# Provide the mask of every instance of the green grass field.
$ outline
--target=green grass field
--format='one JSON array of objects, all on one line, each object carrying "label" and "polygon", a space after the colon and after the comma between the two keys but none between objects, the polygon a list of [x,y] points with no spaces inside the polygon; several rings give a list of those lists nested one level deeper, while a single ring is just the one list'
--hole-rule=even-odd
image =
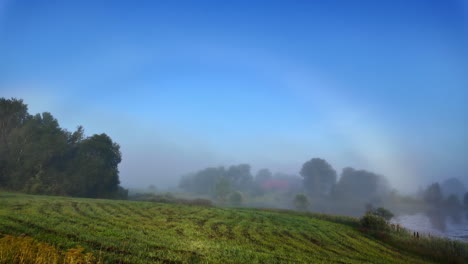
[{"label": "green grass field", "polygon": [[0,233],[15,235],[25,234],[43,242],[47,242],[63,249],[67,249],[81,246],[107,263],[428,263],[421,258],[393,247],[358,231],[355,220],[350,218],[321,216],[305,213],[284,212],[271,210],[204,207],[157,203],[39,196],[8,193],[0,193]]}]

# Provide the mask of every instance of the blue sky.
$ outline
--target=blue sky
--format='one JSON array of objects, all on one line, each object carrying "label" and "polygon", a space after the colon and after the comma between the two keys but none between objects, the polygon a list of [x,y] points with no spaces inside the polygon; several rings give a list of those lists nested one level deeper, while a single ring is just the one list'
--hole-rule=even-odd
[{"label": "blue sky", "polygon": [[468,3],[462,0],[441,1],[198,1],[36,1],[0,0],[0,96],[24,98],[32,113],[50,111],[69,131],[82,124],[88,134],[105,132],[121,145],[124,159],[120,167],[122,183],[128,186],[153,184],[162,186],[175,184],[180,174],[207,166],[249,163],[256,169],[268,167],[275,171],[297,173],[302,163],[313,157],[325,157],[338,171],[347,166],[370,170],[386,175],[394,185],[408,190],[435,180],[456,176],[468,180],[467,98],[468,93]]}]

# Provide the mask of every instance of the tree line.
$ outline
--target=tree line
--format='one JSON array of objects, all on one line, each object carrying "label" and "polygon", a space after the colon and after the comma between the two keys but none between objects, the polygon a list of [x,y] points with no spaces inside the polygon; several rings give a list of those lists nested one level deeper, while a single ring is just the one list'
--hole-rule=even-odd
[{"label": "tree line", "polygon": [[11,98],[13,99],[0,98],[0,189],[18,191],[36,194],[61,195],[97,198],[123,198],[127,197],[127,191],[120,186],[118,166],[122,159],[119,145],[106,134],[95,134],[91,136],[85,136],[83,127],[79,126],[75,131],[71,132],[60,127],[58,122],[51,113],[46,112],[34,115],[29,114],[27,105],[21,99]]},{"label": "tree line", "polygon": [[389,184],[384,176],[363,170],[344,168],[339,179],[337,173],[326,160],[319,158],[314,158],[304,163],[300,171],[300,176],[277,173],[273,174],[269,169],[260,169],[254,177],[249,164],[242,164],[226,167],[216,167],[206,168],[182,177],[179,186],[183,190],[191,193],[208,196],[222,203],[231,195],[235,193],[241,193],[246,196],[255,197],[264,195],[282,193],[291,198],[300,193],[298,200],[292,202],[296,207],[301,208],[310,203],[314,208],[321,210],[320,206],[328,204],[332,201],[341,201],[352,202],[359,205],[363,211],[365,203],[373,203],[378,204],[381,199],[390,193],[391,189]]},{"label": "tree line", "polygon": [[366,212],[372,212],[377,215],[384,215],[389,216],[390,212],[383,211],[384,207],[402,214],[421,212],[427,214],[436,227],[442,229],[445,224],[445,218],[450,217],[456,222],[462,221],[464,211],[468,219],[468,193],[461,181],[456,178],[447,179],[442,184],[436,183],[432,184],[413,195],[402,195],[390,185],[385,176],[364,170],[359,170],[349,167],[343,169],[340,174],[325,160],[320,158],[312,158],[304,163],[299,171],[299,175],[290,175],[282,173],[273,173],[268,169],[261,169],[253,176],[250,165],[246,164],[233,165],[228,167],[214,167],[206,168],[182,177],[178,185],[184,191],[215,200],[220,204],[238,205],[242,203],[246,206],[292,208],[344,215],[359,216]]},{"label": "tree line", "polygon": [[437,182],[431,184],[425,189],[419,191],[418,195],[428,206],[426,214],[430,219],[433,225],[440,230],[445,230],[446,226],[446,218],[450,218],[455,223],[461,223],[464,217],[468,220],[468,192],[465,188],[464,184],[457,178],[450,178],[441,183]]}]

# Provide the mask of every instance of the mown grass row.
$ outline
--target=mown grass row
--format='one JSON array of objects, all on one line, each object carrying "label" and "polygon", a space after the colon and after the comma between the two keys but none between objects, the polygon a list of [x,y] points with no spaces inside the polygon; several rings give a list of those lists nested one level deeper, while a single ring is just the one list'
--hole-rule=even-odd
[{"label": "mown grass row", "polygon": [[16,235],[26,234],[40,241],[47,242],[63,250],[80,246],[97,256],[101,256],[104,263],[427,263],[424,259],[359,232],[355,227],[356,221],[350,218],[308,214],[285,211],[204,207],[143,202],[81,199],[0,193],[0,233]]}]

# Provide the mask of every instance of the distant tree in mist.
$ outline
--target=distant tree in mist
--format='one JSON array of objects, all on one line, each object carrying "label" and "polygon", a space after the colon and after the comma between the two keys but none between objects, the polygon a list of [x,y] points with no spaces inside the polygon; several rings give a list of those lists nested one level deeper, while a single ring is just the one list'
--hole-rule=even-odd
[{"label": "distant tree in mist", "polygon": [[300,174],[303,178],[303,185],[306,192],[311,196],[318,197],[322,197],[328,195],[331,191],[336,181],[337,176],[336,172],[328,162],[322,159],[318,158],[314,158],[303,164]]},{"label": "distant tree in mist", "polygon": [[229,167],[225,173],[225,177],[229,180],[232,187],[236,190],[244,190],[248,189],[253,186],[252,185],[253,181],[253,177],[251,174],[250,170],[251,168],[249,164],[241,164],[237,165],[234,165]]},{"label": "distant tree in mist", "polygon": [[463,203],[465,210],[468,210],[468,192],[466,192],[463,199]]},{"label": "distant tree in mist", "polygon": [[250,165],[246,164],[232,165],[227,169],[224,167],[218,167],[206,168],[193,174],[182,177],[179,183],[179,187],[184,190],[191,193],[209,195],[218,198],[224,199],[227,187],[228,185],[230,191],[246,191],[253,188],[253,178],[250,172]]},{"label": "distant tree in mist", "polygon": [[197,194],[203,194],[214,195],[215,189],[216,184],[220,178],[224,177],[226,171],[224,167],[212,167],[210,168],[206,168],[195,173],[196,174],[186,176],[182,178],[178,186],[186,191]]},{"label": "distant tree in mist", "polygon": [[426,215],[428,216],[430,221],[433,226],[439,230],[444,231],[446,227],[446,218],[449,217],[456,223],[460,223],[462,219],[463,205],[458,195],[453,193],[448,195],[446,199],[444,199],[444,192],[443,192],[440,184],[436,182],[431,184],[424,190],[423,195],[423,199],[429,206],[426,211]]},{"label": "distant tree in mist", "polygon": [[457,195],[453,194],[449,195],[445,202],[445,206],[448,208],[450,208],[458,210],[462,208],[463,207],[461,202]]},{"label": "distant tree in mist", "polygon": [[192,183],[195,173],[188,173],[190,174],[182,175],[179,181],[178,187],[183,190],[189,192],[191,192],[191,189]]},{"label": "distant tree in mist", "polygon": [[462,198],[466,191],[467,191],[464,184],[457,178],[454,177],[446,180],[442,182],[440,186],[441,188],[442,193],[447,197],[452,194],[456,195],[460,198]]},{"label": "distant tree in mist", "polygon": [[227,201],[227,198],[229,194],[231,191],[231,186],[229,180],[225,177],[220,177],[218,180],[218,181],[215,186],[215,195],[217,200],[223,204]]},{"label": "distant tree in mist", "polygon": [[424,195],[424,201],[431,205],[436,206],[440,206],[443,200],[443,196],[439,183],[433,183],[425,190]]},{"label": "distant tree in mist", "polygon": [[444,202],[444,210],[447,215],[451,217],[458,224],[461,220],[461,214],[463,210],[463,206],[459,199],[457,195],[453,194],[452,194],[448,196],[448,197]]},{"label": "distant tree in mist", "polygon": [[250,187],[250,193],[254,196],[260,196],[265,194],[265,191],[264,184],[272,179],[272,174],[270,170],[265,168],[264,169],[260,169],[256,174],[254,179],[253,186]]},{"label": "distant tree in mist", "polygon": [[444,202],[445,209],[452,212],[459,211],[463,210],[463,206],[459,199],[457,195],[453,194],[450,194]]},{"label": "distant tree in mist", "polygon": [[261,184],[267,181],[272,179],[272,174],[270,170],[265,168],[264,169],[260,169],[257,173],[255,177],[255,182],[259,184]]},{"label": "distant tree in mist", "polygon": [[342,170],[340,178],[338,182],[333,190],[333,195],[335,198],[344,199],[350,198],[365,201],[370,201],[379,197],[383,197],[390,193],[390,187],[388,182],[385,177],[368,171],[362,170],[356,170],[349,167]]}]

